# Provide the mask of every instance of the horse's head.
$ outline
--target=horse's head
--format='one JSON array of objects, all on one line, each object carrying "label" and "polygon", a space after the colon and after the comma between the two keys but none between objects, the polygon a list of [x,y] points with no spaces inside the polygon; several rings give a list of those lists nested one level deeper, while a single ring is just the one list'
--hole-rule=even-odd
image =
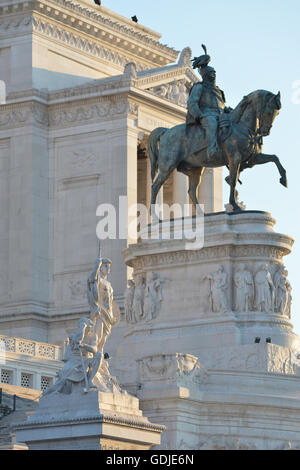
[{"label": "horse's head", "polygon": [[243,99],[232,113],[233,122],[237,123],[241,122],[254,131],[258,131],[262,136],[266,136],[270,134],[273,123],[281,108],[281,102],[280,91],[277,95],[265,90],[257,90],[244,97]]},{"label": "horse's head", "polygon": [[262,136],[269,136],[274,120],[279,113],[279,111],[281,108],[281,97],[279,91],[277,95],[270,93],[267,95],[261,108],[260,112],[258,116],[259,122],[259,130]]}]

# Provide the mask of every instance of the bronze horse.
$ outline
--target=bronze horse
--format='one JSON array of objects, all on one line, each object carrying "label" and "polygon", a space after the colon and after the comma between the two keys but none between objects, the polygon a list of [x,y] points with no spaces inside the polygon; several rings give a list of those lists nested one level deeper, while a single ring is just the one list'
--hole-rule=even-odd
[{"label": "bronze horse", "polygon": [[149,156],[151,162],[152,192],[151,205],[155,204],[158,193],[161,187],[175,169],[189,176],[189,188],[188,192],[195,207],[199,207],[196,191],[205,167],[215,168],[225,166],[229,169],[229,175],[226,179],[231,188],[229,201],[235,212],[242,211],[236,200],[236,187],[241,171],[254,166],[271,162],[275,163],[281,176],[280,183],[287,188],[286,172],[277,156],[262,153],[262,137],[269,135],[275,118],[281,108],[281,101],[280,92],[276,95],[268,91],[258,90],[244,97],[235,109],[231,111],[227,127],[219,131],[219,151],[208,160],[205,144],[205,137],[200,125],[197,125],[197,133],[201,132],[199,141],[204,143],[199,145],[196,151],[188,142],[189,134],[185,124],[179,125],[170,129],[159,127],[150,134],[148,142]]}]

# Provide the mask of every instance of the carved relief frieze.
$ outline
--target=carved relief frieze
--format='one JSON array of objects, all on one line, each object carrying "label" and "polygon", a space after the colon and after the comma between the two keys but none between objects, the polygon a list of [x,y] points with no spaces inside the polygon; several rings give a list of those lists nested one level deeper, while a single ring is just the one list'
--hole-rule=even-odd
[{"label": "carved relief frieze", "polygon": [[266,372],[282,374],[288,374],[295,375],[297,370],[297,361],[294,352],[290,349],[275,345],[265,345],[252,345],[236,348],[227,348],[223,350],[213,351],[206,354],[202,353],[200,359],[207,369],[220,371],[224,370]]},{"label": "carved relief frieze", "polygon": [[[288,273],[281,263],[280,250],[271,246],[249,246],[241,247],[227,245],[216,247],[208,247],[198,250],[164,252],[157,254],[147,254],[131,256],[130,248],[124,258],[134,269],[135,275],[140,275],[146,270],[177,265],[188,265],[196,263],[209,262],[217,262],[218,266],[214,272],[203,274],[198,278],[201,285],[201,303],[199,307],[201,312],[211,312],[219,314],[225,314],[234,311],[240,313],[254,312],[268,315],[272,314],[272,321],[281,323],[279,317],[283,317],[282,327],[291,317],[292,289],[287,277]],[[229,263],[232,268],[228,271],[220,261]],[[238,252],[241,263],[236,264]],[[155,248],[155,241],[150,248]],[[247,256],[247,263],[242,262]]]},{"label": "carved relief frieze", "polygon": [[149,88],[147,90],[162,98],[169,100],[176,104],[180,106],[186,107],[190,89],[191,87],[191,83],[184,80],[178,80],[174,79],[172,82]]},{"label": "carved relief frieze", "polygon": [[25,32],[27,31],[31,31],[32,29],[33,20],[32,16],[27,14],[26,16],[9,17],[7,18],[4,17],[0,19],[0,34],[7,34],[18,29],[20,29]]},{"label": "carved relief frieze", "polygon": [[37,102],[31,102],[31,103],[22,105],[14,104],[1,107],[0,114],[0,128],[12,128],[30,124],[34,124],[41,127],[48,127],[49,123],[48,112],[47,106]]},{"label": "carved relief frieze", "polygon": [[229,257],[232,249],[228,246],[220,246],[222,247],[204,248],[202,250],[198,250],[174,251],[174,252],[146,255],[142,257],[132,260],[132,265],[136,270],[140,270],[152,266],[161,266],[185,263],[196,262],[203,260],[211,260]]},{"label": "carved relief frieze", "polygon": [[208,293],[209,303],[210,312],[227,314],[229,310],[228,292],[229,288],[229,277],[223,265],[218,265],[216,272],[206,275],[202,278],[202,282],[208,281],[209,285]]},{"label": "carved relief frieze", "polygon": [[159,277],[159,275],[153,272],[148,272],[146,278],[140,275],[137,275],[134,280],[128,280],[128,286],[124,294],[125,316],[128,325],[133,325],[142,322],[150,322],[158,317],[163,299],[163,285],[166,280]]},{"label": "carved relief frieze", "polygon": [[147,357],[138,361],[139,367],[140,381],[158,381],[165,380],[173,382],[186,381],[197,383],[203,383],[207,377],[207,371],[200,363],[197,357],[187,354],[175,353],[177,354],[161,355],[155,355]]}]

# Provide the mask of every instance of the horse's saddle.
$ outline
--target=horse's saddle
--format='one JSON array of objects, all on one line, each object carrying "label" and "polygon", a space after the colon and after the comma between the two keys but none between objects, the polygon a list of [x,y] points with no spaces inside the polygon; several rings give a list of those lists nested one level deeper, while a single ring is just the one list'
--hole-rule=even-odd
[{"label": "horse's saddle", "polygon": [[[194,124],[186,126],[186,147],[185,152],[186,158],[195,153],[202,151],[208,147],[208,143],[205,134],[205,129],[199,124]],[[231,113],[222,113],[219,117],[217,136],[218,144],[220,146],[229,138],[232,132],[232,120]]]}]

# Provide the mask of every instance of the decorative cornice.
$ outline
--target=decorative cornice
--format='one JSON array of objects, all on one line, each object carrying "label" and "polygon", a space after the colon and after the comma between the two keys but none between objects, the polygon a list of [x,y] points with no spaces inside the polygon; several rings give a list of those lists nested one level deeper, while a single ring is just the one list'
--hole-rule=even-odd
[{"label": "decorative cornice", "polygon": [[[57,35],[57,28],[61,31],[77,31],[77,37],[93,37],[94,44],[104,43],[127,53],[129,57],[141,58],[144,65],[148,64],[146,68],[155,64],[161,66],[174,61],[179,53],[172,48],[160,43],[157,39],[160,36],[138,25],[129,23],[127,19],[121,17],[108,10],[97,11],[92,8],[86,8],[75,2],[68,0],[51,0],[47,2],[42,1],[36,1],[11,4],[0,8],[0,33],[5,34],[11,29],[21,28],[22,32],[27,32],[32,19],[32,26],[35,31],[37,26],[43,24],[45,28],[54,29],[47,34],[55,39],[60,39]],[[127,62],[131,60],[127,58]]]},{"label": "decorative cornice", "polygon": [[[132,60],[132,56],[123,54],[108,47],[104,47],[101,40],[96,40],[79,33],[75,33],[48,21],[43,21],[41,18],[33,17],[32,22],[32,27],[34,32],[47,36],[64,43],[73,48],[84,52],[85,53],[114,64],[122,68],[129,62]],[[136,63],[138,71],[147,69],[147,65],[137,60]]]},{"label": "decorative cornice", "polygon": [[[175,60],[178,55],[178,52],[154,39],[149,33],[141,32],[133,23],[130,28],[127,24],[115,21],[115,20],[98,12],[91,8],[86,8],[80,5],[79,3],[68,0],[52,0],[43,4],[42,1],[35,2],[35,9],[41,13],[46,11],[47,16],[50,16],[64,23],[69,23],[71,16],[75,14],[86,18],[86,24],[78,25],[84,28],[88,27],[88,23],[90,23],[94,26],[102,27],[134,41],[145,44],[145,46],[170,56],[170,60]],[[94,35],[98,32],[94,30]],[[71,24],[75,22],[72,20]]]},{"label": "decorative cornice", "polygon": [[[49,104],[55,104],[60,102],[64,104],[68,101],[76,99],[96,98],[100,95],[113,95],[121,90],[129,89],[134,82],[124,78],[121,74],[120,76],[103,79],[81,85],[75,87],[67,88],[56,91],[50,92],[48,95],[48,100]],[[10,95],[8,97],[10,100]]]},{"label": "decorative cornice", "polygon": [[164,68],[164,70],[158,69],[156,73],[150,73],[146,75],[147,71],[145,72],[145,76],[138,77],[137,86],[146,90],[150,84],[150,86],[155,86],[156,82],[160,82],[164,81],[166,82],[170,82],[175,79],[178,79],[187,77],[191,82],[191,84],[198,82],[199,80],[190,67],[180,67],[178,63],[178,65],[167,67]]},{"label": "decorative cornice", "polygon": [[138,419],[138,417],[131,418],[130,416],[123,418],[115,414],[103,414],[99,414],[87,416],[77,416],[72,419],[65,417],[54,420],[44,416],[39,419],[38,415],[35,420],[33,415],[28,422],[16,425],[16,430],[23,430],[27,429],[47,426],[48,427],[73,425],[77,424],[78,425],[96,422],[97,423],[107,423],[153,431],[156,432],[162,432],[165,430],[165,426],[151,423],[145,418]]}]

